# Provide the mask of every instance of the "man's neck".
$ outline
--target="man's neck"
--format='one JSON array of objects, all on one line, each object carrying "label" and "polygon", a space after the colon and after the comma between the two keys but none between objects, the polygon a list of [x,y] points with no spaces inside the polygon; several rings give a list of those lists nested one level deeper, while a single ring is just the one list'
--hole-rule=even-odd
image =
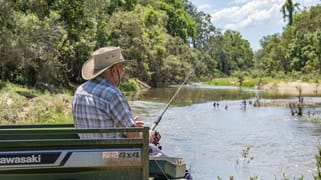
[{"label": "man's neck", "polygon": [[118,87],[115,82],[114,78],[110,76],[109,76],[105,73],[104,73],[100,75],[100,77],[105,79],[113,85],[117,87]]}]

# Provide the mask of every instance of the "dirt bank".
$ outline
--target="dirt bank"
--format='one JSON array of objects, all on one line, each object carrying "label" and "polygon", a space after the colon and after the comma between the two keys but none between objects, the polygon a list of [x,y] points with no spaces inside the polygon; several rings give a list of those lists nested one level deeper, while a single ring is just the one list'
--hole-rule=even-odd
[{"label": "dirt bank", "polygon": [[321,94],[321,84],[311,83],[310,83],[298,81],[295,82],[287,82],[273,83],[269,83],[264,85],[259,89],[266,91],[274,91],[283,94],[288,94],[299,95],[300,90],[302,95],[307,94]]}]

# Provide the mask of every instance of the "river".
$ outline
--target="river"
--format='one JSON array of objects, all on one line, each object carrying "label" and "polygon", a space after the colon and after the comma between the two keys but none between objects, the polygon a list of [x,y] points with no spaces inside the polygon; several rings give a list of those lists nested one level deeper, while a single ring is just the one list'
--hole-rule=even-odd
[{"label": "river", "polygon": [[[288,106],[276,106],[254,107],[253,102],[259,97],[261,102],[268,101],[296,101],[297,97],[289,95],[280,95],[276,93],[266,93],[251,89],[242,89],[237,87],[209,86],[198,84],[184,86],[175,100],[169,107],[156,129],[162,134],[161,144],[165,153],[169,155],[183,157],[188,167],[191,171],[194,179],[198,180],[229,179],[231,175],[236,179],[249,179],[254,176],[260,179],[297,179],[303,176],[305,180],[314,179],[317,169],[315,157],[318,153],[318,147],[321,135],[321,127],[319,123],[302,120],[308,116],[320,116],[321,109],[318,105],[312,108],[305,107],[303,117],[292,116]],[[177,89],[177,87],[152,89],[128,96],[129,103],[135,114],[145,121],[145,125],[152,127],[154,121],[158,118]],[[305,95],[303,100],[308,101],[321,102],[321,97]],[[214,107],[214,102],[220,104]],[[246,107],[242,103],[245,99]]]}]

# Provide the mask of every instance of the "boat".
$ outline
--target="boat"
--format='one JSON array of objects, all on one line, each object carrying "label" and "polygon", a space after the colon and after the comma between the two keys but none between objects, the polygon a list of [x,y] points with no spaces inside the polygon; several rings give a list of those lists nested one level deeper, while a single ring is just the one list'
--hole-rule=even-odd
[{"label": "boat", "polygon": [[[149,127],[137,128],[88,129],[76,129],[73,124],[39,124],[35,125],[0,125],[0,179],[7,180],[100,180],[104,179],[123,180],[136,180],[177,179],[183,179],[185,173],[186,165],[183,158],[177,157],[171,157],[151,156],[149,152]],[[142,133],[142,138],[91,139],[80,139],[78,134],[83,133],[126,133],[129,132],[138,132]]]}]

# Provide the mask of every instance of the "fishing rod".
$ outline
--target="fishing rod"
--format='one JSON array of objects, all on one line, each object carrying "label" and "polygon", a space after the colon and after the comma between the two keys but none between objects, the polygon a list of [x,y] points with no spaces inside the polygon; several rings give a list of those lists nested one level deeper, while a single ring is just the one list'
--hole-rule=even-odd
[{"label": "fishing rod", "polygon": [[154,123],[152,127],[153,132],[154,131],[157,125],[158,125],[162,118],[165,113],[169,107],[176,97],[183,86],[184,85],[195,70],[196,68],[199,64],[205,57],[205,55],[207,55],[212,48],[209,48],[199,61],[197,63],[194,67],[186,77],[185,79],[180,85],[172,97],[167,104],[162,112],[158,118]]}]

